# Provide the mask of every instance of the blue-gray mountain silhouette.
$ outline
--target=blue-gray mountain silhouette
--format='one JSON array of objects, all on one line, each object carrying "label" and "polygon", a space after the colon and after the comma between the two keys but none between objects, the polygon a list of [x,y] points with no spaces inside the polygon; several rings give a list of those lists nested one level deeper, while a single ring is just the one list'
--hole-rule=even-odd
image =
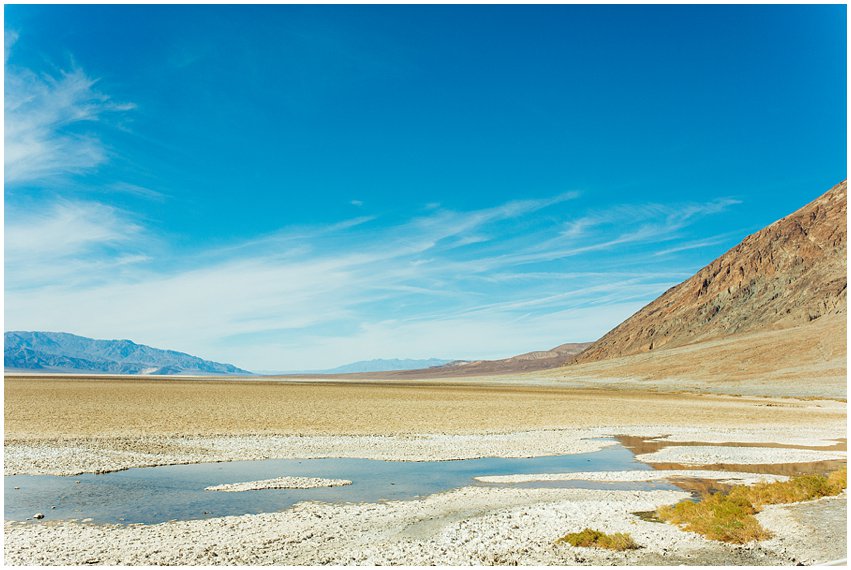
[{"label": "blue-gray mountain silhouette", "polygon": [[129,340],[99,340],[61,332],[13,331],[4,333],[4,368],[48,372],[84,372],[126,374],[217,374],[226,375],[251,373],[231,365],[209,361],[181,352],[158,349],[135,343]]}]

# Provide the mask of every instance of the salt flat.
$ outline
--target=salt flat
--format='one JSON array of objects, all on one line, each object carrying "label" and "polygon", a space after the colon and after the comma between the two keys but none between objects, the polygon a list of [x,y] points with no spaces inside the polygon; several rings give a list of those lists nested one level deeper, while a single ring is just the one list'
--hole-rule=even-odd
[{"label": "salt flat", "polygon": [[[413,461],[493,456],[510,457],[583,453],[611,445],[613,435],[656,438],[673,460],[703,454],[716,460],[719,449],[743,463],[789,461],[844,457],[834,446],[846,434],[844,401],[582,389],[519,385],[473,385],[441,381],[311,382],[175,379],[55,378],[7,377],[5,387],[5,473],[73,474],[179,463],[281,458],[355,457]],[[675,502],[688,495],[684,492],[466,487],[413,500],[355,504],[300,503],[284,512],[137,526],[115,526],[56,521],[37,524],[5,523],[5,560],[14,564],[390,564],[550,564],[737,563],[790,564],[832,556],[832,544],[822,544],[812,525],[825,525],[821,513],[794,527],[794,533],[811,537],[803,541],[788,534],[783,506],[766,519],[777,537],[745,548],[715,543],[668,525],[643,521],[631,513]],[[555,538],[589,525],[611,532],[629,532],[644,548],[630,553],[612,553],[553,544]],[[767,444],[749,456],[753,448],[715,447],[711,443]],[[844,508],[844,496],[823,501],[828,513]],[[726,472],[703,472],[706,477],[721,480],[744,476]],[[622,480],[623,474],[601,473],[589,479]],[[676,445],[680,442],[699,442],[705,434],[706,447]],[[771,446],[783,444],[808,448],[794,450]],[[768,480],[772,476],[753,476],[743,481]]]}]

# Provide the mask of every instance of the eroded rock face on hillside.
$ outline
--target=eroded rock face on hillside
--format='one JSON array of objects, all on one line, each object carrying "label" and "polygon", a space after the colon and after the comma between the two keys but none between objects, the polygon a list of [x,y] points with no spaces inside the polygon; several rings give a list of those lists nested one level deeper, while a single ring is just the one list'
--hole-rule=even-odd
[{"label": "eroded rock face on hillside", "polygon": [[708,265],[691,278],[671,289],[610,332],[577,357],[576,362],[590,362],[679,346],[732,334],[790,327],[812,322],[824,315],[847,314],[847,181],[843,181],[814,201],[792,214],[749,236],[738,245]]}]

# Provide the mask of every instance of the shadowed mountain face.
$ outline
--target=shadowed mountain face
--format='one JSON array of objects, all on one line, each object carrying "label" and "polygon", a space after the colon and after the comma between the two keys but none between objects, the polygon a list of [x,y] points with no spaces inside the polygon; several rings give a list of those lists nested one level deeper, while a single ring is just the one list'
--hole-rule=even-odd
[{"label": "shadowed mountain face", "polygon": [[87,372],[121,374],[153,374],[158,375],[195,374],[251,374],[232,365],[208,361],[180,352],[158,349],[125,340],[97,340],[66,333],[13,331],[4,333],[4,368],[48,372]]},{"label": "shadowed mountain face", "polygon": [[676,347],[734,334],[783,329],[807,324],[821,318],[847,314],[847,182],[843,181],[813,202],[747,238],[684,282],[672,288],[607,334],[576,358],[576,363],[585,363]]}]

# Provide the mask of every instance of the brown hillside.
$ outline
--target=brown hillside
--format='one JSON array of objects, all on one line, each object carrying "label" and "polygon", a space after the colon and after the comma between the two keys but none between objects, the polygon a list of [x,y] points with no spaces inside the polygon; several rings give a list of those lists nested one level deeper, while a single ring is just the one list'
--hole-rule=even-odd
[{"label": "brown hillside", "polygon": [[680,346],[733,334],[793,327],[813,321],[827,315],[845,315],[847,299],[847,221],[847,182],[843,181],[803,208],[748,237],[686,281],[672,288],[607,334],[576,358],[576,363],[585,363]]},{"label": "brown hillside", "polygon": [[566,385],[621,389],[641,389],[659,392],[676,391],[794,397],[846,398],[846,315],[827,315],[809,323],[790,328],[740,333],[681,346],[569,366],[546,372],[546,376]]}]

